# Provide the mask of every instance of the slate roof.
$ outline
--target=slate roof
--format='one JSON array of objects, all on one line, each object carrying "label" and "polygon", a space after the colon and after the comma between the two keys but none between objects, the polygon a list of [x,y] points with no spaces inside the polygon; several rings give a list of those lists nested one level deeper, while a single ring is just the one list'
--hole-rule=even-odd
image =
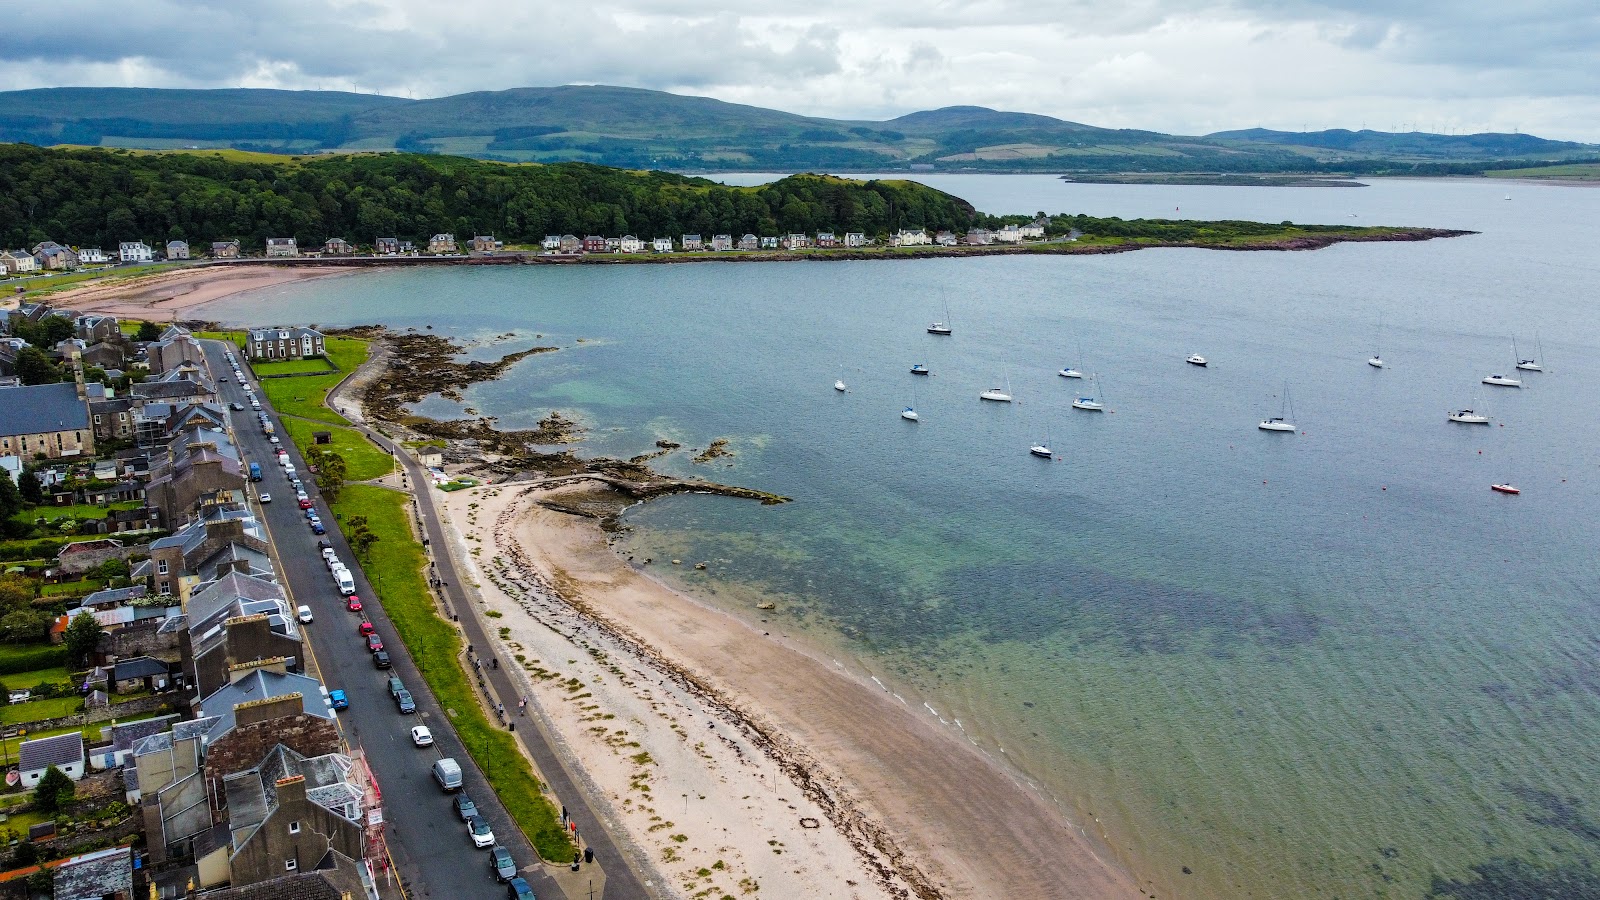
[{"label": "slate roof", "polygon": [[90,421],[87,404],[78,398],[76,385],[70,382],[54,384],[16,387],[0,389],[0,435],[8,436],[32,434],[69,430],[88,430]]},{"label": "slate roof", "polygon": [[220,688],[200,702],[200,706],[212,724],[203,731],[212,743],[235,727],[234,707],[240,704],[283,696],[297,692],[302,695],[302,706],[305,713],[330,720],[335,716],[321,697],[321,683],[310,677],[291,673],[285,674],[258,668],[234,682]]},{"label": "slate roof", "polygon": [[133,897],[133,883],[131,849],[125,845],[69,858],[54,870],[53,887],[55,900],[98,900],[105,897],[118,896]]},{"label": "slate roof", "polygon": [[113,680],[118,681],[129,679],[166,675],[170,673],[170,667],[166,662],[147,656],[140,656],[129,659],[118,661],[113,668]]},{"label": "slate roof", "polygon": [[21,742],[18,753],[19,771],[24,772],[45,769],[53,765],[58,767],[75,762],[82,762],[85,758],[84,744],[81,732]]},{"label": "slate roof", "polygon": [[160,716],[155,718],[115,725],[110,730],[113,750],[126,752],[132,750],[139,743],[149,736],[162,733],[173,724],[174,716]]}]

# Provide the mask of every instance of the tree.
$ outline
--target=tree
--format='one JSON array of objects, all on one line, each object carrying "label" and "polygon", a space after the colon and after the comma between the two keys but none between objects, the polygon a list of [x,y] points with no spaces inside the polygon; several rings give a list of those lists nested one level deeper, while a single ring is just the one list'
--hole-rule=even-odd
[{"label": "tree", "polygon": [[149,321],[140,322],[136,335],[136,340],[146,342],[159,340],[162,330],[156,323]]},{"label": "tree", "polygon": [[363,516],[353,516],[345,521],[346,537],[356,555],[365,560],[372,545],[381,539],[370,530],[367,518]]},{"label": "tree", "polygon": [[64,635],[64,641],[68,651],[69,658],[73,666],[81,666],[86,664],[89,657],[98,647],[101,637],[101,629],[93,615],[83,611],[71,619]]},{"label": "tree", "polygon": [[34,790],[34,801],[42,811],[54,813],[74,798],[76,784],[67,776],[53,765],[47,768]]},{"label": "tree", "polygon": [[336,502],[342,489],[346,473],[346,463],[342,455],[326,450],[316,450],[313,461],[317,468],[316,484],[329,504]]},{"label": "tree", "polygon": [[37,505],[43,502],[43,490],[42,485],[37,476],[32,469],[25,469],[18,478],[17,485],[20,494],[25,502]]},{"label": "tree", "polygon": [[19,489],[10,477],[0,476],[0,520],[8,520],[22,510],[24,501]]},{"label": "tree", "polygon": [[16,374],[24,385],[52,384],[61,381],[61,373],[59,369],[41,349],[30,345],[18,351],[14,368]]},{"label": "tree", "polygon": [[11,644],[27,644],[43,640],[47,637],[52,618],[50,614],[43,611],[31,609],[20,609],[0,616],[0,641]]},{"label": "tree", "polygon": [[35,594],[33,582],[18,574],[8,574],[0,577],[0,615],[16,610],[30,608]]}]

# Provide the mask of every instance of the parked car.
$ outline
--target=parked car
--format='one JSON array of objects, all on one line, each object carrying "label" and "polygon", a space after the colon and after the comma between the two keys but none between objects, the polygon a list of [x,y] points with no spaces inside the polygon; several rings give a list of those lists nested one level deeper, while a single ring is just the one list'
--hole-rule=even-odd
[{"label": "parked car", "polygon": [[318,542],[317,544],[319,551],[326,551],[332,549],[332,545],[330,541],[323,540]]},{"label": "parked car", "polygon": [[383,643],[381,637],[374,633],[366,636],[367,647],[370,652],[375,652],[383,649]]},{"label": "parked car", "polygon": [[262,492],[259,496],[260,502],[264,504],[271,502],[272,498],[270,492]]},{"label": "parked car", "polygon": [[512,878],[508,883],[508,900],[537,900],[537,899],[528,882],[521,876]]},{"label": "parked car", "polygon": [[299,605],[297,611],[297,617],[299,621],[304,624],[310,624],[313,620],[313,614],[311,608],[307,605]]},{"label": "parked car", "polygon": [[486,820],[481,816],[474,816],[467,824],[467,829],[472,840],[475,848],[482,849],[491,847],[495,844],[495,840],[492,829]]},{"label": "parked car", "polygon": [[467,793],[463,792],[455,796],[453,803],[455,810],[462,822],[467,823],[479,814],[474,802]]},{"label": "parked car", "polygon": [[375,634],[375,626],[369,620],[362,620],[358,625],[358,633],[362,636],[368,636]]},{"label": "parked car", "polygon": [[417,709],[414,698],[408,690],[400,690],[394,698],[398,709],[401,714],[413,714],[417,712]]},{"label": "parked car", "polygon": [[392,698],[400,691],[405,689],[403,682],[398,675],[391,674],[387,680],[387,688]]},{"label": "parked car", "polygon": [[360,612],[362,608],[361,602],[358,596],[352,595],[348,597],[347,608],[349,611]]},{"label": "parked car", "polygon": [[310,499],[300,499],[298,502],[299,507],[304,510],[310,510],[314,504]]},{"label": "parked car", "polygon": [[490,866],[495,875],[497,881],[504,882],[516,877],[517,867],[509,850],[501,845],[497,845],[491,849],[489,860]]},{"label": "parked car", "polygon": [[349,704],[346,694],[341,688],[329,691],[329,697],[332,708],[336,710],[348,708]]},{"label": "parked car", "polygon": [[314,534],[321,535],[325,534],[326,530],[319,520],[313,520],[311,523],[311,529]]},{"label": "parked car", "polygon": [[373,652],[372,657],[374,667],[380,670],[392,668],[392,661],[387,651],[379,651]]},{"label": "parked car", "polygon": [[231,402],[230,405],[230,409],[234,411],[243,411],[243,405],[237,402]]},{"label": "parked car", "polygon": [[431,746],[434,741],[431,731],[427,726],[414,726],[411,730],[411,737],[415,746],[420,747]]}]

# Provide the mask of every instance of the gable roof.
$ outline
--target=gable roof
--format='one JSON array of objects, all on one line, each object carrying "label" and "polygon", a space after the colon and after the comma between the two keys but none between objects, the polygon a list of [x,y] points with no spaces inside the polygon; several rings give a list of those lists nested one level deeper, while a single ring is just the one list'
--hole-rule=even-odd
[{"label": "gable roof", "polygon": [[73,733],[21,742],[18,753],[19,771],[25,772],[45,769],[51,766],[61,766],[76,762],[81,763],[85,758],[83,737],[81,733]]},{"label": "gable roof", "polygon": [[54,896],[60,900],[80,900],[116,896],[133,897],[133,882],[131,848],[125,845],[69,858],[55,869],[53,879]]},{"label": "gable roof", "polygon": [[170,664],[148,656],[140,656],[116,662],[113,668],[113,681],[120,681],[128,679],[149,677],[170,674]]},{"label": "gable roof", "polygon": [[87,430],[90,421],[86,402],[78,397],[77,386],[70,382],[56,384],[0,388],[0,435],[9,436],[43,433],[67,430]]}]

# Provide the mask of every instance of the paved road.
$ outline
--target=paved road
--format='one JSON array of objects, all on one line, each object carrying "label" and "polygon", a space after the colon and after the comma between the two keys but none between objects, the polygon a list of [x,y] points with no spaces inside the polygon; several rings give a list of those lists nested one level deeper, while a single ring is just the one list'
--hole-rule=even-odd
[{"label": "paved road", "polygon": [[[350,747],[362,749],[383,795],[386,841],[397,868],[395,874],[410,898],[458,898],[499,896],[485,851],[475,849],[446,796],[431,778],[430,765],[441,756],[451,756],[463,764],[465,787],[491,825],[498,840],[510,849],[539,897],[563,896],[465,751],[386,615],[339,529],[330,527],[326,538],[352,570],[358,594],[394,662],[392,671],[377,671],[357,632],[358,614],[348,612],[321,559],[317,542],[274,455],[275,448],[262,433],[241,387],[234,382],[220,342],[204,342],[213,371],[230,382],[219,386],[220,400],[244,405],[243,412],[231,412],[236,440],[247,462],[260,462],[265,480],[254,487],[270,493],[274,501],[259,507],[274,544],[293,604],[310,605],[316,621],[305,629],[325,686],[346,691],[351,707],[340,714],[341,729]],[[419,715],[400,716],[384,684],[391,672],[399,675],[416,698]],[[335,524],[326,504],[320,500],[297,448],[282,438],[326,525]],[[415,724],[428,724],[436,740],[435,748],[414,748],[408,730]],[[378,883],[386,896],[399,896],[387,888],[381,875]]]},{"label": "paved road", "polygon": [[[566,805],[570,819],[576,823],[585,845],[594,851],[605,872],[604,900],[648,900],[656,896],[611,839],[578,782],[551,745],[550,739],[533,715],[511,718],[517,725],[515,732],[545,778],[550,791]],[[511,715],[514,703],[523,690],[513,682],[510,672],[515,662],[502,659],[498,668],[491,665],[491,643],[482,621],[462,586],[466,580],[457,569],[430,489],[416,490],[415,495],[433,563],[443,584],[442,592],[448,606],[458,617],[466,641],[477,650],[490,686]],[[427,471],[408,453],[384,436],[357,422],[356,427],[378,445],[396,456],[404,465],[411,486],[430,485]]]}]

